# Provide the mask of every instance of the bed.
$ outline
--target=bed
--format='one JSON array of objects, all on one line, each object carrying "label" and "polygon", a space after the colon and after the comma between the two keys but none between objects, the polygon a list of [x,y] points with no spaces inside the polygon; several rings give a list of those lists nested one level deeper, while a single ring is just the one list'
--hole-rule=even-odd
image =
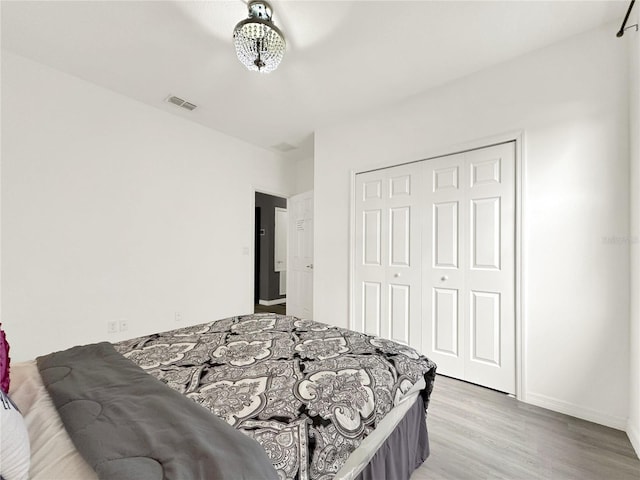
[{"label": "bed", "polygon": [[[186,427],[184,418],[145,435],[148,442],[135,437],[134,448],[143,447],[143,454],[103,452],[107,438],[117,436],[136,423],[153,424],[172,415],[157,412],[186,412],[192,406],[218,422],[215,438],[238,433],[243,446],[229,450],[230,437],[219,448],[226,465],[248,464],[244,478],[257,478],[257,470],[263,478],[314,480],[338,479],[407,478],[429,455],[426,412],[435,376],[435,364],[409,347],[388,340],[316,322],[275,314],[255,314],[235,317],[120,342],[79,347],[11,366],[11,397],[22,411],[31,438],[31,480],[59,478],[88,480],[118,476],[101,468],[106,454],[112,464],[116,456],[155,457],[146,444],[155,441],[160,449],[168,447],[167,459],[196,450],[197,438],[181,430],[178,442],[160,436]],[[108,414],[110,409],[117,415],[132,415],[104,423],[112,432],[92,431],[94,418]],[[153,402],[165,393],[179,403],[171,406],[156,406]],[[97,400],[92,395],[98,390],[117,397]],[[86,377],[82,382],[68,373],[83,370]],[[215,478],[238,478],[240,470],[231,475],[221,473]],[[165,471],[156,478],[173,478],[160,460]],[[124,441],[117,437],[112,448],[118,450]],[[268,461],[254,467],[250,463],[263,457]],[[199,463],[208,453],[184,462]],[[135,386],[131,393],[122,393],[126,384]],[[80,436],[71,441],[67,429]],[[245,455],[240,461],[233,456],[239,452]],[[206,419],[196,421],[196,426],[207,423]],[[214,478],[196,474],[191,478]],[[133,377],[122,377],[128,369]],[[139,416],[151,414],[149,421]]]}]

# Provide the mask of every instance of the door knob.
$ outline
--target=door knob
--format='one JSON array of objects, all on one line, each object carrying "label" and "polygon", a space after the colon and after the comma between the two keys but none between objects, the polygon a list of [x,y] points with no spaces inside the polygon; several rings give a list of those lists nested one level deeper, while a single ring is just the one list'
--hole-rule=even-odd
[{"label": "door knob", "polygon": [[446,276],[442,276],[441,278],[441,282],[442,280],[443,282],[447,280],[448,280],[448,276],[444,275]]},{"label": "door knob", "polygon": [[394,276],[395,278],[399,278],[401,275],[400,273],[395,273]]},{"label": "door knob", "polygon": [[311,265],[307,265],[306,268],[311,269],[313,269],[313,264],[309,264]]}]

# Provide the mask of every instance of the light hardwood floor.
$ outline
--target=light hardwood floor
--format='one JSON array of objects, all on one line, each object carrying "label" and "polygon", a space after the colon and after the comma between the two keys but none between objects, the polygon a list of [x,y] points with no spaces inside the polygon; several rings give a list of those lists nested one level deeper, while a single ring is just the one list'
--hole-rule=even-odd
[{"label": "light hardwood floor", "polygon": [[504,394],[456,380],[438,375],[428,411],[428,423],[431,451],[430,458],[412,475],[411,480],[440,480],[491,479],[520,480],[538,479],[587,480],[640,480],[640,462],[624,432],[602,426],[520,402]]}]

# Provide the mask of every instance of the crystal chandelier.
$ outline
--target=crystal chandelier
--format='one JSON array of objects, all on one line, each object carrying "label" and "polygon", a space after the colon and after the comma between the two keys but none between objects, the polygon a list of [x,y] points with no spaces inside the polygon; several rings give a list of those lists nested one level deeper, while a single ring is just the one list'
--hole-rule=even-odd
[{"label": "crystal chandelier", "polygon": [[248,4],[249,15],[247,19],[240,21],[236,26],[233,34],[236,51],[238,58],[249,70],[267,73],[276,69],[281,61],[285,51],[286,44],[283,34],[271,21],[272,13],[272,8],[266,1],[256,0]]}]

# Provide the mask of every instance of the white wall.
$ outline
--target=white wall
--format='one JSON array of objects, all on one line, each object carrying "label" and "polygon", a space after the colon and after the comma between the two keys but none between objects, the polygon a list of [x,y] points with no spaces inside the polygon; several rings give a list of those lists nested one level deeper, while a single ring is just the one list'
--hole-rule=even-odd
[{"label": "white wall", "polygon": [[[636,452],[640,457],[640,289],[640,33],[628,29],[624,37],[626,41],[630,43],[630,120],[631,160],[631,227],[630,238],[631,260],[631,292],[630,373],[629,418],[627,432]],[[640,20],[640,8],[636,6],[628,24],[637,24]]]},{"label": "white wall", "polygon": [[[2,321],[10,341],[14,361],[81,343],[122,339],[253,311],[253,258],[243,250],[253,248],[253,188],[289,195],[293,191],[294,171],[279,156],[26,59],[2,51]],[[107,336],[107,321],[125,318],[129,321],[129,331]],[[174,321],[176,310],[182,313],[182,324]]]},{"label": "white wall", "polygon": [[524,398],[531,402],[619,428],[625,428],[628,410],[629,347],[629,246],[624,240],[629,234],[628,86],[627,49],[614,35],[618,25],[610,25],[483,71],[415,97],[404,103],[367,117],[315,132],[315,261],[314,320],[348,326],[348,295],[350,172],[421,159],[435,153],[455,150],[458,145],[512,131],[524,130],[525,148],[523,242],[525,357]]},{"label": "white wall", "polygon": [[297,160],[295,164],[296,178],[296,194],[303,193],[314,189],[314,158],[312,156],[304,159]]}]

